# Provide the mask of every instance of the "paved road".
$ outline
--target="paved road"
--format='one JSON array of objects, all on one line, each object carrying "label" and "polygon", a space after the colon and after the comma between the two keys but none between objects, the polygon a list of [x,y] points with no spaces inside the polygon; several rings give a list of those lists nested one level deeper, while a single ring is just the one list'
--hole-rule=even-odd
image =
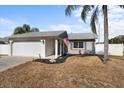
[{"label": "paved road", "polygon": [[30,57],[22,57],[8,56],[2,56],[0,59],[0,72],[8,69],[13,67],[27,62],[28,61],[30,61],[34,59]]}]

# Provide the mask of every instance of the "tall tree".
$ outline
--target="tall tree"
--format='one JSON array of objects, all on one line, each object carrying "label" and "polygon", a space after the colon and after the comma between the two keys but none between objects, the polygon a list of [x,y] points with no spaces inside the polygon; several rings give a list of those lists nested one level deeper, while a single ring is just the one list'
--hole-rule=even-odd
[{"label": "tall tree", "polygon": [[20,34],[30,32],[39,32],[39,29],[37,28],[31,28],[30,25],[25,24],[21,27],[16,27],[14,30],[14,34],[13,32],[14,36],[16,34]]},{"label": "tall tree", "polygon": [[104,63],[106,63],[108,58],[108,46],[109,42],[108,37],[108,9],[107,5],[103,5],[103,7],[101,8],[103,8],[104,22]]},{"label": "tall tree", "polygon": [[14,34],[13,32],[14,36],[16,34],[20,34],[25,33],[22,28],[23,27],[16,27],[14,30]]},{"label": "tall tree", "polygon": [[[87,18],[87,17],[90,11],[91,15],[90,20],[90,25],[93,33],[97,34],[96,27],[96,26],[98,22],[98,18],[100,11],[102,11],[104,19],[104,63],[106,63],[108,58],[108,40],[109,42],[108,37],[108,6],[106,5],[101,5],[103,6],[97,5],[82,5],[84,6],[78,5],[79,6],[75,5],[68,5],[65,10],[65,15],[70,16],[74,10],[80,8],[78,7],[82,7],[81,16],[82,19],[85,23]],[[124,5],[120,5],[119,7],[124,9]]]},{"label": "tall tree", "polygon": [[25,33],[28,32],[30,32],[30,26],[26,24],[23,24],[22,28]]},{"label": "tall tree", "polygon": [[39,32],[39,29],[37,28],[33,28],[29,31],[34,32]]}]

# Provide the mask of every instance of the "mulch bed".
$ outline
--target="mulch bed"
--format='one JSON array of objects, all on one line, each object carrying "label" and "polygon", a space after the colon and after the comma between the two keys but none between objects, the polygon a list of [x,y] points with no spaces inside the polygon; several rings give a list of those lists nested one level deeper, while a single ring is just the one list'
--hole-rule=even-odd
[{"label": "mulch bed", "polygon": [[32,61],[34,61],[43,63],[50,64],[55,64],[64,63],[67,58],[73,55],[64,55],[66,56],[61,56],[56,59],[53,59],[56,61],[54,62],[49,61],[52,59],[36,59]]}]

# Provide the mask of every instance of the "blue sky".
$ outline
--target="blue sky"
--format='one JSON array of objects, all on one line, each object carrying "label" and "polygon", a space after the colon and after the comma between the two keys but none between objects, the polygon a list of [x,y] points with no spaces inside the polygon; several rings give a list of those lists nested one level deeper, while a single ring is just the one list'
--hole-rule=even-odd
[{"label": "blue sky", "polygon": [[[38,5],[32,6],[28,6],[30,5],[24,6],[25,5],[17,6],[12,6],[14,5],[6,6],[2,6],[1,4],[0,9],[0,37],[8,36],[12,34],[14,30],[14,28],[18,26],[22,26],[24,24],[28,24],[32,27],[36,27],[40,29],[40,31],[44,31],[61,30],[67,30],[69,34],[70,32],[75,33],[84,33],[91,32],[91,31],[90,27],[88,23],[87,24],[83,23],[80,17],[81,8],[77,10],[74,11],[71,17],[69,17],[65,16],[65,6],[60,5],[46,5],[36,6]],[[123,10],[118,7],[110,6],[109,10],[111,10],[109,13],[109,19],[110,23],[109,28],[110,35],[109,36],[110,38],[121,34],[124,34],[124,14],[124,10]],[[103,41],[103,25],[102,25],[100,27],[101,34],[100,32],[101,41]],[[101,17],[100,15],[101,23],[102,24],[103,21],[102,15]]]},{"label": "blue sky", "polygon": [[[65,16],[65,6],[51,6],[53,5],[49,6],[43,5],[41,6],[0,6],[0,32],[1,36],[6,36],[12,34],[14,29],[16,26],[20,26],[25,23],[30,25],[32,27],[38,27],[41,31],[52,30],[59,30],[64,29],[64,31],[67,27],[68,32],[83,32],[83,26],[87,26],[85,24],[83,25],[82,23],[78,22],[77,18],[73,15],[70,17]],[[70,27],[68,26],[72,26],[75,30],[72,31]],[[78,25],[81,25],[81,27],[79,26],[78,28]],[[77,29],[75,29],[76,27],[77,25]],[[82,31],[79,30],[82,29]],[[90,31],[85,31],[88,32]],[[6,22],[3,22],[4,21]]]}]

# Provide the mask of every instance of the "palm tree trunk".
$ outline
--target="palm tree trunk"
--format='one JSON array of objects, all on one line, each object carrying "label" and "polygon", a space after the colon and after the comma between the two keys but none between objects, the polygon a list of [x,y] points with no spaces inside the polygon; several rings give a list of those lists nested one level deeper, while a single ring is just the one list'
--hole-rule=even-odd
[{"label": "palm tree trunk", "polygon": [[103,5],[103,9],[104,19],[104,63],[107,63],[108,55],[108,16],[107,5]]}]

